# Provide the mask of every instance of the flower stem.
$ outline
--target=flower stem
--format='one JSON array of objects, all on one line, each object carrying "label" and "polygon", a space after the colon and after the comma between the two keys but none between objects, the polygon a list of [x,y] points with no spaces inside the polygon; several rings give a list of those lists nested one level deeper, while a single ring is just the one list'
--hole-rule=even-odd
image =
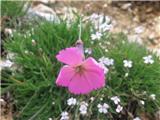
[{"label": "flower stem", "polygon": [[80,15],[80,19],[79,30],[79,40],[81,40],[81,33],[82,29],[81,31],[82,27],[82,24],[81,17]]}]

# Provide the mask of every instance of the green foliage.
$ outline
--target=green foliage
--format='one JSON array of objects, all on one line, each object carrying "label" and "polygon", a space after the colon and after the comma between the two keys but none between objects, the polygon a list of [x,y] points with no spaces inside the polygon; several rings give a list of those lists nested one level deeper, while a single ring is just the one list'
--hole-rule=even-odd
[{"label": "green foliage", "polygon": [[[145,47],[141,46],[136,43],[128,43],[125,35],[121,34],[114,34],[106,33],[103,37],[103,39],[98,42],[91,44],[90,36],[91,34],[90,30],[91,26],[90,24],[85,24],[82,28],[82,39],[84,42],[85,47],[89,47],[93,49],[93,54],[91,55],[97,59],[103,56],[115,59],[115,66],[109,67],[109,71],[106,77],[106,84],[105,88],[93,92],[89,95],[74,96],[69,93],[66,88],[61,88],[56,86],[55,83],[56,78],[62,65],[55,58],[56,54],[62,49],[72,46],[77,41],[78,37],[78,21],[74,22],[68,27],[65,21],[61,21],[61,23],[55,23],[45,22],[37,26],[35,30],[25,37],[23,35],[15,34],[14,37],[6,41],[5,46],[7,51],[15,54],[13,60],[16,65],[17,69],[12,72],[12,74],[6,70],[3,71],[2,78],[8,84],[2,89],[4,93],[8,91],[12,92],[14,99],[14,104],[18,113],[18,115],[13,116],[18,120],[46,120],[50,117],[54,118],[54,120],[60,118],[60,113],[65,110],[70,111],[71,116],[69,117],[76,119],[79,114],[77,111],[78,107],[73,108],[69,108],[66,103],[66,101],[71,95],[82,101],[83,100],[89,102],[89,111],[88,116],[81,117],[84,119],[118,119],[119,115],[115,111],[115,106],[110,99],[110,97],[115,96],[119,96],[125,111],[131,112],[130,107],[129,108],[130,103],[135,102],[138,107],[136,108],[137,112],[133,114],[136,115],[141,111],[145,111],[152,113],[158,109],[160,104],[160,69],[159,60],[154,54],[154,64],[148,65],[144,64],[143,57],[149,54]],[[110,107],[109,113],[113,113],[107,116],[98,113],[97,104],[103,102],[109,103]],[[123,63],[123,59],[133,60],[133,67],[130,69],[124,68]],[[150,94],[156,94],[156,100],[152,101],[149,97]],[[144,100],[146,104],[142,107],[139,103],[139,100]],[[89,101],[91,96],[96,98],[93,102]],[[125,73],[129,73],[129,77],[125,77]],[[98,100],[103,96],[103,101]],[[109,52],[104,52],[107,48]],[[52,105],[53,100],[55,104]]]},{"label": "green foliage", "polygon": [[25,2],[21,1],[10,1],[4,0],[2,1],[1,2],[1,16],[8,16],[12,17],[10,16],[15,17],[24,15],[25,11],[24,12],[23,7]]}]

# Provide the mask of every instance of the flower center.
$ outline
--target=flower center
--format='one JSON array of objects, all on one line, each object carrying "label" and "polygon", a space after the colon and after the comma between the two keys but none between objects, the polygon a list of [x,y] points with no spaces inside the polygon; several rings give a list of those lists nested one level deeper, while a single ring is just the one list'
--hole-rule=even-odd
[{"label": "flower center", "polygon": [[81,65],[79,66],[78,66],[74,69],[76,69],[76,73],[82,74],[85,70],[85,68]]}]

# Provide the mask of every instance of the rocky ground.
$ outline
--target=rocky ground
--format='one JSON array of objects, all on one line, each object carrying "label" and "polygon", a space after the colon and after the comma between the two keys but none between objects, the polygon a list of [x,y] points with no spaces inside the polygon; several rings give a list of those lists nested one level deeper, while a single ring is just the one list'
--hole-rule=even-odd
[{"label": "rocky ground", "polygon": [[[123,32],[127,34],[130,41],[136,41],[141,44],[145,44],[148,48],[159,55],[160,55],[160,7],[160,2],[114,2],[108,1],[110,2],[98,1],[91,2],[89,1],[85,2],[85,1],[80,2],[66,1],[60,2],[50,0],[52,1],[40,2],[33,2],[32,8],[36,10],[40,9],[39,10],[45,13],[51,13],[51,14],[55,13],[58,15],[70,14],[66,16],[72,18],[73,15],[72,15],[71,11],[75,11],[82,12],[82,14],[87,15],[85,16],[90,15],[94,13],[102,14],[106,15],[110,17],[114,25],[112,32]],[[48,6],[48,8],[45,7]]]}]

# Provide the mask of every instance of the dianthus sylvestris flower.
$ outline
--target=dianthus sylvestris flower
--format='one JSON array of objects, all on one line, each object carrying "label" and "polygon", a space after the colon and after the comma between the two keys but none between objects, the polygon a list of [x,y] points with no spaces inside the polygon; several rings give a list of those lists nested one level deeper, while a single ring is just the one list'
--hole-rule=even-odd
[{"label": "dianthus sylvestris flower", "polygon": [[90,57],[86,59],[84,58],[83,47],[83,43],[81,42],[80,44],[75,47],[67,48],[63,50],[62,49],[56,57],[60,62],[67,64],[68,65],[64,65],[61,69],[57,79],[56,82],[57,85],[65,87],[68,87],[69,91],[74,94],[87,94],[92,91],[99,88],[103,87],[105,84],[105,77],[103,68],[100,66],[94,58]]}]

